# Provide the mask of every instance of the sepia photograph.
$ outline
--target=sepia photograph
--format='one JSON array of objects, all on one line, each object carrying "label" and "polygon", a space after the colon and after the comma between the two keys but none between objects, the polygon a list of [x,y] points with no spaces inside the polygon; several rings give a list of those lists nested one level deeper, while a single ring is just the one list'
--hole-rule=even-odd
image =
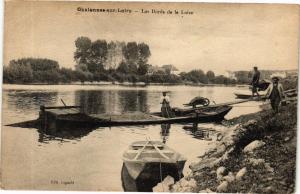
[{"label": "sepia photograph", "polygon": [[300,12],[298,4],[169,2],[29,1],[6,0],[4,4],[3,65],[1,143],[1,189],[10,190],[85,191],[207,193],[296,193],[297,112]]}]

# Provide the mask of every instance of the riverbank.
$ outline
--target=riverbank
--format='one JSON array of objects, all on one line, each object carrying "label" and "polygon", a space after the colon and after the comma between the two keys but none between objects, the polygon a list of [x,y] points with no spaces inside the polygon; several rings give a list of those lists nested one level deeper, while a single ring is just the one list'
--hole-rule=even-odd
[{"label": "riverbank", "polygon": [[297,115],[297,108],[295,104],[282,107],[281,112],[275,115],[271,110],[265,110],[257,113],[241,116],[222,123],[227,126],[228,130],[219,135],[218,140],[214,148],[206,152],[197,163],[190,165],[191,173],[170,187],[170,192],[225,192],[234,193],[238,192],[245,193],[293,193],[295,189],[296,167],[296,147]]},{"label": "riverbank", "polygon": [[[190,86],[205,87],[212,86],[210,87],[219,86],[230,87],[234,86],[239,87],[247,87],[251,86],[249,84],[237,83],[225,83],[227,84],[219,83],[207,83],[195,82],[185,81],[172,83],[164,82],[131,82],[123,81],[125,82],[111,81],[88,81],[82,82],[78,81],[74,81],[72,82],[65,83],[61,82],[57,83],[50,84],[52,83],[44,83],[40,82],[17,84],[8,83],[4,83],[4,84],[9,85],[77,85],[98,86],[104,86],[115,85],[119,86],[136,87],[157,86]],[[288,77],[290,78],[285,78],[281,80],[284,86],[285,90],[297,88],[298,78],[296,77]]]},{"label": "riverbank", "polygon": [[90,86],[107,86],[111,85],[133,87],[137,87],[156,86],[190,86],[209,87],[207,86],[216,87],[221,86],[226,87],[230,87],[234,86],[239,87],[249,87],[249,85],[245,84],[212,84],[192,83],[154,83],[136,82],[138,83],[125,82],[119,83],[121,82],[106,82],[102,81],[104,82],[87,82],[83,83],[79,82],[63,83],[54,84],[40,83],[17,84],[3,83],[6,85],[50,85],[73,85],[75,86],[80,85],[85,86],[83,85]]}]

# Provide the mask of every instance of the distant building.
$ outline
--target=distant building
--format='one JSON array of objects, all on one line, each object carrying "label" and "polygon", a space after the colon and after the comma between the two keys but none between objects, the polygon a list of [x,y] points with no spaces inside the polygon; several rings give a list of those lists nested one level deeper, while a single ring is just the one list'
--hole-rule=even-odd
[{"label": "distant building", "polygon": [[157,66],[149,65],[147,74],[150,75],[151,75],[160,71],[164,71],[165,70],[161,67]]},{"label": "distant building", "polygon": [[281,77],[281,78],[292,77],[298,77],[298,70],[279,70],[277,71],[272,71],[272,75],[271,73],[270,78],[274,76]]},{"label": "distant building", "polygon": [[170,72],[170,74],[173,74],[178,75],[180,73],[178,69],[173,65],[169,64],[171,65],[163,65],[162,67],[165,71],[166,72]]},{"label": "distant building", "polygon": [[283,78],[287,77],[287,73],[283,71],[278,71],[273,73],[270,75],[270,79],[271,78],[276,76],[277,77]]},{"label": "distant building", "polygon": [[236,75],[235,77],[235,72],[231,71],[226,71],[224,75],[225,77],[229,77],[228,78],[237,80]]},{"label": "distant building", "polygon": [[298,70],[287,70],[286,72],[286,76],[289,77],[298,77]]},{"label": "distant building", "polygon": [[164,65],[160,67],[156,65],[155,66],[151,65],[148,67],[148,71],[147,74],[150,75],[154,74],[155,73],[162,72],[178,75],[180,73],[178,69],[173,65]]}]

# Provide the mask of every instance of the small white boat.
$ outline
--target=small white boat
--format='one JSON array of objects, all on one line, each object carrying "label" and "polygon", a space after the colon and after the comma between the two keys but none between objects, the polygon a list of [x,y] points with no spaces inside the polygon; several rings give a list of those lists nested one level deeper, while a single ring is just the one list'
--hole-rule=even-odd
[{"label": "small white boat", "polygon": [[[161,181],[167,176],[172,176],[175,180],[179,180],[182,176],[182,173],[186,160],[187,159],[177,152],[167,146],[161,142],[157,141],[138,141],[132,143],[127,150],[123,153],[123,166],[122,173],[123,187],[125,191],[150,191],[145,187],[151,188]],[[125,188],[129,185],[135,189]]]},{"label": "small white boat", "polygon": [[[250,91],[245,91],[241,93],[234,93],[237,99],[248,99],[252,98],[252,92]],[[259,91],[258,94],[259,92],[260,96],[264,96],[266,95],[266,91]],[[255,96],[256,98],[256,93]]]}]

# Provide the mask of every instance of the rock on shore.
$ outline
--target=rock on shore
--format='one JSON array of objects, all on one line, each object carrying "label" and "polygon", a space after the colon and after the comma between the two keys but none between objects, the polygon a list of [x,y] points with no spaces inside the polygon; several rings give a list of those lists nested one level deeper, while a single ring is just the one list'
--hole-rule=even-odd
[{"label": "rock on shore", "polygon": [[207,151],[201,158],[200,162],[190,165],[191,174],[170,186],[170,192],[202,192],[206,193],[213,192],[272,193],[290,193],[294,192],[295,180],[296,144],[296,132],[297,110],[295,105],[289,105],[288,107],[284,107],[279,114],[274,115],[269,109],[258,113],[242,116],[223,123],[229,126],[228,130],[218,135],[220,141],[216,141],[216,146],[212,149]]}]

